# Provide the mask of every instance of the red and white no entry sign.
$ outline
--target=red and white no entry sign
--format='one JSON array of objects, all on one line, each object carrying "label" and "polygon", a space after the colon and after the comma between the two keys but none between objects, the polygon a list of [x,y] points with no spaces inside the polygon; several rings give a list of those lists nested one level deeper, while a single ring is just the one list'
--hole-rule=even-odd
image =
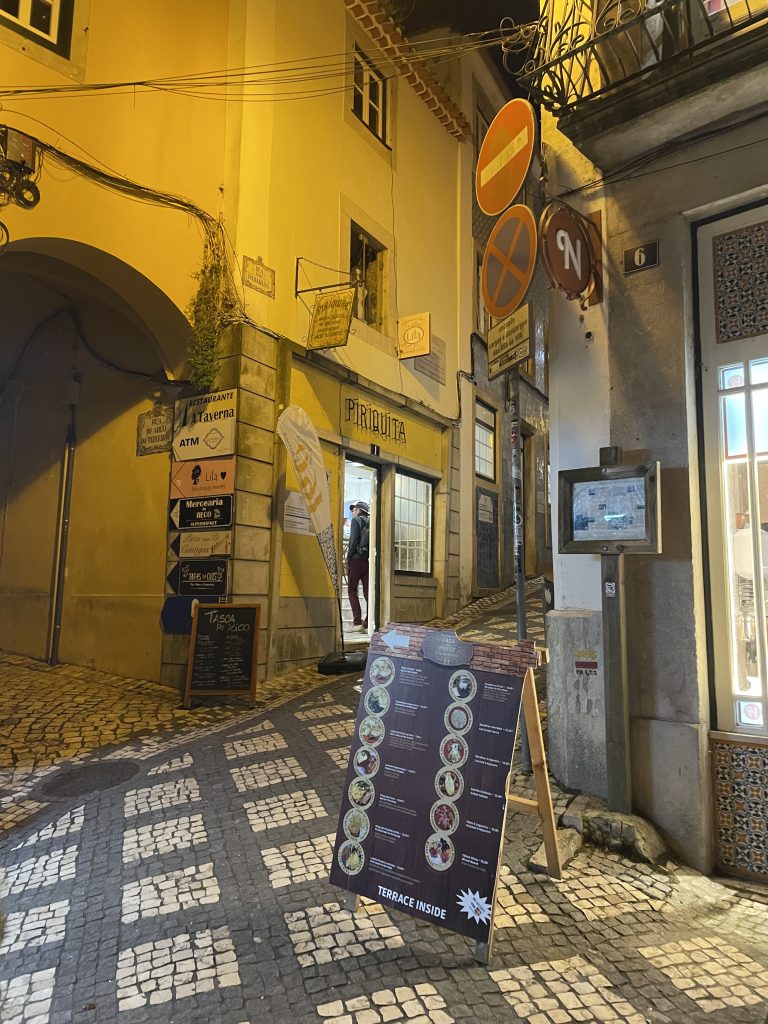
[{"label": "red and white no entry sign", "polygon": [[510,101],[497,114],[490,126],[481,147],[477,162],[475,183],[477,200],[482,211],[490,216],[498,215],[514,201],[522,186],[532,161],[536,135],[536,120],[533,106],[526,100],[518,98]]},{"label": "red and white no entry sign", "polygon": [[493,316],[500,319],[515,311],[522,302],[529,287],[535,266],[537,251],[537,231],[535,219],[529,208],[523,205],[515,205],[505,212],[498,220],[491,234],[484,254],[481,274],[483,299],[488,312]]}]

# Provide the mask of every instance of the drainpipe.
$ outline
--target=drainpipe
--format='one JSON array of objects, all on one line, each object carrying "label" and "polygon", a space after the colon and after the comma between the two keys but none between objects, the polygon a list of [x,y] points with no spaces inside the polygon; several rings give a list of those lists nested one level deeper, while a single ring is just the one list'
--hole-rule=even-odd
[{"label": "drainpipe", "polygon": [[76,411],[80,397],[80,385],[82,376],[79,371],[73,369],[70,393],[69,413],[63,460],[63,468],[54,568],[54,582],[49,634],[48,663],[56,666],[59,662],[59,648],[61,629],[64,589],[67,566],[66,562],[76,443]]}]

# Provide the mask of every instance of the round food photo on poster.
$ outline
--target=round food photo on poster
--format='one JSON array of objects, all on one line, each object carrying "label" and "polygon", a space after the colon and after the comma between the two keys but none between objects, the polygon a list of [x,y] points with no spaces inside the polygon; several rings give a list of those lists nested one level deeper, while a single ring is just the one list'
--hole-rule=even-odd
[{"label": "round food photo on poster", "polygon": [[446,711],[444,717],[444,722],[447,729],[451,732],[460,735],[462,735],[471,729],[473,722],[473,718],[472,713],[468,706],[462,703],[454,703],[449,706]]},{"label": "round food photo on poster", "polygon": [[364,705],[369,715],[378,716],[384,715],[389,708],[390,700],[388,692],[384,688],[377,686],[373,686],[366,695]]},{"label": "round food photo on poster", "polygon": [[382,656],[375,659],[371,665],[369,674],[372,684],[380,686],[386,686],[394,680],[395,672],[395,667],[393,662],[387,657]]},{"label": "round food photo on poster", "polygon": [[362,721],[358,730],[358,734],[361,742],[367,746],[374,747],[378,746],[382,741],[385,735],[385,728],[384,724],[380,718],[369,715]]},{"label": "round food photo on poster", "polygon": [[430,867],[437,871],[446,871],[452,866],[455,856],[455,848],[450,838],[441,834],[433,834],[428,839],[425,845],[425,857]]},{"label": "round food photo on poster", "polygon": [[352,808],[346,812],[343,821],[343,830],[346,837],[351,840],[364,841],[367,837],[370,830],[370,820],[365,812],[357,808]]},{"label": "round food photo on poster", "polygon": [[451,800],[458,800],[463,793],[464,781],[460,772],[451,768],[446,767],[440,770],[437,774],[435,780],[435,788],[438,796],[445,797]]},{"label": "round food photo on poster", "polygon": [[465,739],[459,736],[453,734],[449,734],[442,739],[440,749],[441,759],[446,766],[456,768],[461,767],[467,761],[469,750],[468,745]]},{"label": "round food photo on poster", "polygon": [[361,776],[366,777],[374,776],[380,768],[380,759],[377,751],[372,748],[364,746],[358,749],[355,753],[353,759],[353,766],[356,773]]},{"label": "round food photo on poster", "polygon": [[375,796],[375,790],[372,782],[367,778],[357,778],[350,783],[348,790],[348,796],[351,804],[358,808],[364,808],[368,807],[373,803]]},{"label": "round food photo on poster", "polygon": [[451,834],[455,831],[459,824],[459,814],[455,805],[447,800],[441,800],[434,803],[430,812],[430,820],[432,825],[436,832]]},{"label": "round food photo on poster", "polygon": [[361,871],[365,862],[365,855],[363,850],[359,843],[353,840],[347,840],[340,846],[337,857],[338,863],[343,872],[349,875],[355,875]]},{"label": "round food photo on poster", "polygon": [[451,696],[454,701],[465,702],[471,701],[475,696],[477,692],[477,683],[476,679],[472,673],[466,670],[459,670],[452,675],[449,680],[449,691]]}]

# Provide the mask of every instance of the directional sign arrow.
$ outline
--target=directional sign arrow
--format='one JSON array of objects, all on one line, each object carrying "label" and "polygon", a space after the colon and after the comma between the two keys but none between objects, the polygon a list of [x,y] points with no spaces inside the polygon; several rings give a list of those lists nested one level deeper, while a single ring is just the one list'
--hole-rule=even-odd
[{"label": "directional sign arrow", "polygon": [[175,594],[179,594],[179,564],[177,561],[172,567],[166,578],[171,588]]},{"label": "directional sign arrow", "polygon": [[408,649],[410,641],[409,637],[398,633],[396,630],[391,630],[387,633],[382,635],[382,638],[385,643],[390,649],[403,648]]},{"label": "directional sign arrow", "polygon": [[169,511],[169,515],[172,522],[178,530],[179,524],[179,500],[173,500]]}]

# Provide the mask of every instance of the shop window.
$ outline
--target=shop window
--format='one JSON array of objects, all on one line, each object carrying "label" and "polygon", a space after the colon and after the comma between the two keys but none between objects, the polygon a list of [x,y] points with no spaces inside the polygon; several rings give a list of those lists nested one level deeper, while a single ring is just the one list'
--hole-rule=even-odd
[{"label": "shop window", "polygon": [[475,405],[475,474],[486,479],[495,480],[496,426],[496,419],[494,410],[478,401]]},{"label": "shop window", "polygon": [[354,56],[353,91],[352,110],[356,117],[382,142],[386,144],[387,124],[387,103],[388,83],[384,76],[378,71],[359,47],[355,45]]},{"label": "shop window", "polygon": [[72,19],[74,0],[0,0],[0,25],[12,29],[27,38],[65,57],[69,57],[71,37]]},{"label": "shop window", "polygon": [[397,472],[395,477],[394,558],[394,568],[396,572],[430,575],[432,570],[433,490],[432,483],[408,474]]},{"label": "shop window", "polygon": [[355,317],[371,326],[379,328],[383,325],[383,269],[386,250],[382,245],[352,222],[350,244],[350,265],[351,277],[357,286]]}]

